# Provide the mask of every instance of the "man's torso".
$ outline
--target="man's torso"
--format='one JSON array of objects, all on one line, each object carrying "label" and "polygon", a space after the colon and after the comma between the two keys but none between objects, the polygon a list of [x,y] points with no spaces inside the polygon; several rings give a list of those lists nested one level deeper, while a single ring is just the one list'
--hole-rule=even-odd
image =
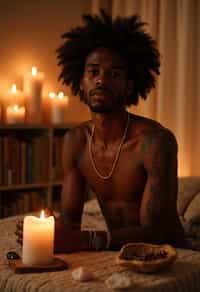
[{"label": "man's torso", "polygon": [[[81,126],[81,131],[85,137],[81,153],[78,160],[78,166],[89,187],[95,192],[108,225],[111,228],[116,228],[127,227],[135,225],[140,225],[140,208],[142,197],[147,179],[147,173],[144,166],[144,153],[148,151],[148,145],[151,134],[160,131],[164,131],[164,128],[159,124],[151,120],[134,116],[134,118],[130,124],[127,137],[122,147],[118,161],[110,179],[103,179],[98,176],[92,165],[89,151],[89,141],[91,133],[91,122],[87,122]],[[111,171],[118,148],[116,144],[113,148],[104,149],[99,145],[92,144],[92,154],[96,167],[101,174],[105,176]]]}]

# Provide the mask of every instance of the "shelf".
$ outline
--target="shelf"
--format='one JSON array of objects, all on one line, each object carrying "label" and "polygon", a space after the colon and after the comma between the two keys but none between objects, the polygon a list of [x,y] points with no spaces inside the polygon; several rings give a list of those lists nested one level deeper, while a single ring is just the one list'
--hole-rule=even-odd
[{"label": "shelf", "polygon": [[44,124],[0,124],[0,130],[27,130],[25,129],[32,130],[32,129],[39,130],[47,130],[52,129],[59,130],[72,128],[76,126],[78,124],[76,123],[65,123],[61,124],[48,124],[50,125]]},{"label": "shelf", "polygon": [[[58,178],[62,177],[61,163],[62,157],[62,149],[64,137],[66,131],[78,125],[74,123],[64,123],[55,125],[45,124],[0,124],[0,159],[1,163],[0,172],[0,202],[2,210],[0,210],[0,218],[17,214],[22,214],[34,210],[38,210],[40,204],[50,207],[56,202],[60,200],[61,189],[63,180]],[[19,184],[19,182],[32,182],[30,183],[25,183]],[[11,184],[6,184],[9,182],[15,182]]]},{"label": "shelf", "polygon": [[55,181],[51,183],[51,186],[54,187],[62,186],[62,181],[60,180],[56,181]]},{"label": "shelf", "polygon": [[39,183],[25,184],[16,185],[12,184],[13,185],[4,185],[0,186],[0,191],[9,191],[18,190],[22,190],[37,189],[46,188],[50,185],[49,184],[48,182],[43,182]]}]

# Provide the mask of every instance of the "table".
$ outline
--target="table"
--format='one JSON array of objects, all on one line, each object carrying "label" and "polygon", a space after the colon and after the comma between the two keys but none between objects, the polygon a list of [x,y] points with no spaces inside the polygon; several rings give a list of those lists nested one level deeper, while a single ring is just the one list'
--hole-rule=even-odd
[{"label": "table", "polygon": [[[82,252],[59,255],[62,259],[67,261],[69,265],[69,269],[64,271],[26,274],[16,274],[10,270],[6,263],[5,254],[10,250],[16,250],[20,253],[20,248],[16,243],[14,234],[15,226],[18,217],[0,220],[0,232],[1,236],[0,241],[0,291],[5,292],[66,292],[64,291],[83,292],[87,291],[96,292],[107,292],[112,290],[108,288],[105,283],[106,279],[111,275],[116,272],[126,275],[132,279],[133,285],[129,291],[140,292],[196,292],[200,291],[200,252],[189,250],[177,249],[178,255],[177,259],[173,265],[162,272],[154,274],[139,274],[125,268],[117,265],[115,261],[117,252],[108,251],[98,252]],[[94,273],[96,279],[88,282],[78,282],[72,279],[72,270],[80,266],[84,266]],[[90,219],[92,218],[87,218],[86,222]]]}]

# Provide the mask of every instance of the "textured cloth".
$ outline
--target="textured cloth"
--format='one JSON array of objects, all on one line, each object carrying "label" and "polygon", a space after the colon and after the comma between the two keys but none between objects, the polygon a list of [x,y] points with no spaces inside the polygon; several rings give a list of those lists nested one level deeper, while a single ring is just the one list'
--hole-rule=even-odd
[{"label": "textured cloth", "polygon": [[179,215],[186,234],[189,237],[193,240],[195,247],[196,245],[199,250],[200,248],[200,177],[181,177],[183,178],[179,178],[179,184],[177,206]]},{"label": "textured cloth", "polygon": [[[140,292],[189,292],[198,292],[200,285],[200,253],[192,250],[177,249],[178,255],[177,260],[172,265],[162,272],[154,274],[139,274],[116,264],[116,260],[117,252],[82,252],[60,255],[58,256],[69,263],[69,269],[64,271],[26,274],[16,274],[7,267],[5,256],[9,250],[17,250],[20,254],[20,247],[16,244],[14,233],[16,222],[20,217],[12,217],[0,220],[0,232],[1,236],[0,243],[0,291],[5,292],[65,292],[63,291],[80,292],[89,291],[93,292],[112,291],[106,286],[105,282],[111,274],[118,272],[131,278],[133,285],[129,291]],[[84,211],[82,228],[86,229],[88,228],[101,229],[105,228],[105,223],[100,218],[101,215],[95,216],[89,212],[87,204]],[[95,274],[95,280],[86,282],[78,282],[73,279],[71,274],[73,269],[83,266]],[[90,202],[88,206],[97,204],[93,202]]]}]

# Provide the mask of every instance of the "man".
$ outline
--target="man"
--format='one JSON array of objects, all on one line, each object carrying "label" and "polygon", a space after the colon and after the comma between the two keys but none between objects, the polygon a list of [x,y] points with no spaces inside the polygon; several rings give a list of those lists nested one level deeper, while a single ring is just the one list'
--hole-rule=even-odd
[{"label": "man", "polygon": [[[89,107],[91,114],[91,120],[83,123],[79,126],[67,132],[64,142],[63,161],[64,177],[62,191],[62,212],[56,223],[55,242],[55,252],[64,252],[86,250],[119,249],[124,243],[132,242],[170,243],[179,246],[184,238],[184,233],[178,217],[176,205],[177,197],[177,144],[173,134],[167,129],[155,121],[128,113],[125,108],[132,104],[137,104],[139,97],[146,99],[147,94],[155,85],[155,79],[159,72],[159,54],[154,40],[142,29],[143,25],[137,15],[129,18],[118,18],[113,21],[105,12],[101,11],[101,16],[84,15],[84,25],[73,29],[63,35],[66,40],[58,50],[59,64],[63,67],[60,77],[66,85],[70,85],[74,94],[79,94],[83,102]],[[85,189],[88,185],[95,191],[108,227],[108,231],[80,231],[80,225],[84,202]]]}]

